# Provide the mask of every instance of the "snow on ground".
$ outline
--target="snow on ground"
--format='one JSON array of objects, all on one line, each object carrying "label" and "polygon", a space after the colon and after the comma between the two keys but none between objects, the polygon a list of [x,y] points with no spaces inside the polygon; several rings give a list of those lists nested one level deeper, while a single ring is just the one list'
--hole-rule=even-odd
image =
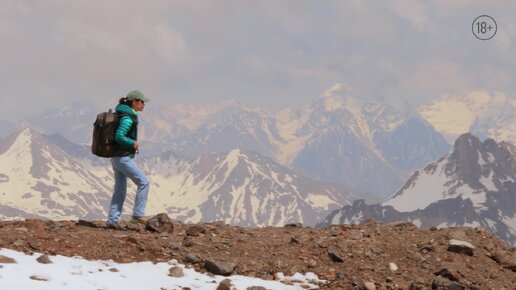
[{"label": "snow on ground", "polygon": [[[149,290],[174,289],[182,289],[186,287],[193,289],[216,289],[220,282],[225,279],[231,279],[232,289],[245,289],[252,286],[261,286],[267,289],[317,289],[316,283],[325,283],[312,273],[298,274],[288,277],[279,272],[276,276],[280,281],[272,281],[238,275],[226,277],[202,274],[189,269],[173,260],[167,263],[161,263],[143,262],[122,264],[111,261],[89,261],[79,257],[49,256],[51,264],[41,264],[36,260],[41,254],[28,255],[23,253],[7,249],[0,249],[0,255],[14,259],[17,263],[0,263],[0,289],[23,289],[54,290],[65,289],[120,290],[143,289]],[[169,270],[173,267],[180,267],[183,271],[183,277],[177,278],[169,276]]]}]

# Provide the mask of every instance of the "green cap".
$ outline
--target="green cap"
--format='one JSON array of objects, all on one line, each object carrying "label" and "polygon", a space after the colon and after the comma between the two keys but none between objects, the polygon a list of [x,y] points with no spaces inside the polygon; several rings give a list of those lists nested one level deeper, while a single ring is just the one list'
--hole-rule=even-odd
[{"label": "green cap", "polygon": [[151,100],[147,98],[143,95],[143,93],[137,90],[132,90],[134,91],[129,92],[126,97],[128,101],[137,100],[141,100],[145,102],[149,102]]}]

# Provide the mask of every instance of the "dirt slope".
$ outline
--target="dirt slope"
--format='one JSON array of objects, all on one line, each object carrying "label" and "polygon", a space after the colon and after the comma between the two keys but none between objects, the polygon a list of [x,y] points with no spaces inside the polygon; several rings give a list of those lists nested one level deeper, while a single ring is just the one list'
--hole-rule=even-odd
[{"label": "dirt slope", "polygon": [[103,222],[26,220],[22,221],[0,222],[0,247],[27,252],[38,252],[52,255],[81,256],[87,259],[112,259],[118,262],[150,261],[166,261],[176,259],[201,271],[206,271],[205,264],[231,261],[235,267],[232,273],[274,279],[274,273],[314,272],[329,283],[319,286],[324,289],[516,289],[516,250],[483,229],[460,228],[421,230],[409,223],[402,223],[386,225],[370,221],[360,225],[342,225],[325,228],[311,228],[294,225],[279,228],[243,228],[226,225],[220,222],[205,224],[184,224],[172,222],[174,229],[160,228],[161,233],[139,225],[123,224],[123,230],[106,229]]}]

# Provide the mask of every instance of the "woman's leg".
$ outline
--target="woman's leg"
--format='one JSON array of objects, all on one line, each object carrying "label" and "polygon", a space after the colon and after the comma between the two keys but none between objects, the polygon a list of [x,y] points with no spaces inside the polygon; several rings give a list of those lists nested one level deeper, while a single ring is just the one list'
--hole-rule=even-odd
[{"label": "woman's leg", "polygon": [[117,164],[117,169],[134,182],[137,186],[137,190],[135,198],[135,202],[133,212],[133,216],[140,217],[145,215],[145,210],[149,188],[149,182],[143,171],[139,168],[132,158],[128,157],[121,157],[119,160],[119,164]]},{"label": "woman's leg", "polygon": [[120,164],[120,157],[114,157],[110,159],[113,167],[115,183],[114,187],[114,191],[109,209],[108,218],[107,224],[117,224],[119,221],[122,213],[123,205],[125,200],[127,189],[127,178],[125,174],[118,168],[122,167]]}]

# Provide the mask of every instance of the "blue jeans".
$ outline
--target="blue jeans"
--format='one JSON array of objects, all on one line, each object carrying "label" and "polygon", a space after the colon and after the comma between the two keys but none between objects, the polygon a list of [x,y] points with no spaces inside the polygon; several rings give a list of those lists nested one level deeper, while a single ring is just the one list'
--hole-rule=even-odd
[{"label": "blue jeans", "polygon": [[149,182],[143,171],[139,168],[132,158],[126,156],[122,157],[112,157],[111,162],[113,167],[115,183],[114,188],[114,194],[113,194],[109,210],[107,224],[115,224],[119,222],[121,215],[127,191],[127,178],[131,179],[137,186],[137,190],[134,203],[133,216],[144,216],[148,193],[149,191]]}]

